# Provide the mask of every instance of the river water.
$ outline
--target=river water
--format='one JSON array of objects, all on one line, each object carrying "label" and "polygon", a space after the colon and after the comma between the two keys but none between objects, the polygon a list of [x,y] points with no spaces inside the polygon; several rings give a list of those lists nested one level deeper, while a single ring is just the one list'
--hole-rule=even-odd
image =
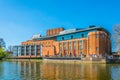
[{"label": "river water", "polygon": [[1,61],[0,64],[0,80],[120,80],[120,64],[75,64],[59,63],[46,63],[39,61],[41,62],[35,61]]}]

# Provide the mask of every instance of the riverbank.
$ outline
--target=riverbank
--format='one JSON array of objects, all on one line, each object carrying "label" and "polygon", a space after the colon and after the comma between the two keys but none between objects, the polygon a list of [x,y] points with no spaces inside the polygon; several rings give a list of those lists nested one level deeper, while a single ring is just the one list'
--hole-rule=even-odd
[{"label": "riverbank", "polygon": [[67,63],[72,64],[70,63],[82,64],[86,63],[95,64],[106,64],[106,60],[96,61],[88,61],[76,60],[54,60],[44,59],[44,62],[47,63]]},{"label": "riverbank", "polygon": [[14,61],[34,61],[46,63],[61,63],[74,64],[74,63],[77,64],[106,64],[106,60],[105,59],[98,61],[89,61],[75,60],[59,60],[45,59],[9,59],[7,60]]}]

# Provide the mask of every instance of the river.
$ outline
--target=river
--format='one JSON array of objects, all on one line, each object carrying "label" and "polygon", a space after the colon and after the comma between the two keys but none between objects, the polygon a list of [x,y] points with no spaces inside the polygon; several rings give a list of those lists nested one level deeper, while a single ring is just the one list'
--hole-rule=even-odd
[{"label": "river", "polygon": [[0,64],[0,80],[120,80],[120,64],[75,64],[59,63],[46,63],[39,61],[40,62],[36,61],[1,61]]}]

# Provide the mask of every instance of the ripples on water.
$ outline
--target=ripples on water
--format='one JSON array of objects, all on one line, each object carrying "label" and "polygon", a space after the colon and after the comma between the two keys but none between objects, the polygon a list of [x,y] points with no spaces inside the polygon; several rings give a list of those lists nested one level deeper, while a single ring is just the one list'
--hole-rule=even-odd
[{"label": "ripples on water", "polygon": [[120,80],[120,65],[116,64],[85,64],[75,64],[59,63],[48,63],[32,61],[2,61],[4,62],[0,62],[0,80]]}]

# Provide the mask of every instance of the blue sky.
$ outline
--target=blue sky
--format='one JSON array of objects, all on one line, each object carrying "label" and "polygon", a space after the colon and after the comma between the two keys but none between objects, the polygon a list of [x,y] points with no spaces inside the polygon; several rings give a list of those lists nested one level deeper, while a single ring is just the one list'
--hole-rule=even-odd
[{"label": "blue sky", "polygon": [[18,45],[23,41],[30,39],[33,34],[39,34],[45,35],[46,30],[50,28],[60,27],[62,26],[66,28],[66,29],[73,28],[86,28],[90,25],[98,25],[102,26],[112,32],[112,27],[116,24],[120,23],[120,4],[119,6],[120,1],[118,0],[0,0],[0,37],[4,38],[5,41],[7,46],[12,45]]}]

